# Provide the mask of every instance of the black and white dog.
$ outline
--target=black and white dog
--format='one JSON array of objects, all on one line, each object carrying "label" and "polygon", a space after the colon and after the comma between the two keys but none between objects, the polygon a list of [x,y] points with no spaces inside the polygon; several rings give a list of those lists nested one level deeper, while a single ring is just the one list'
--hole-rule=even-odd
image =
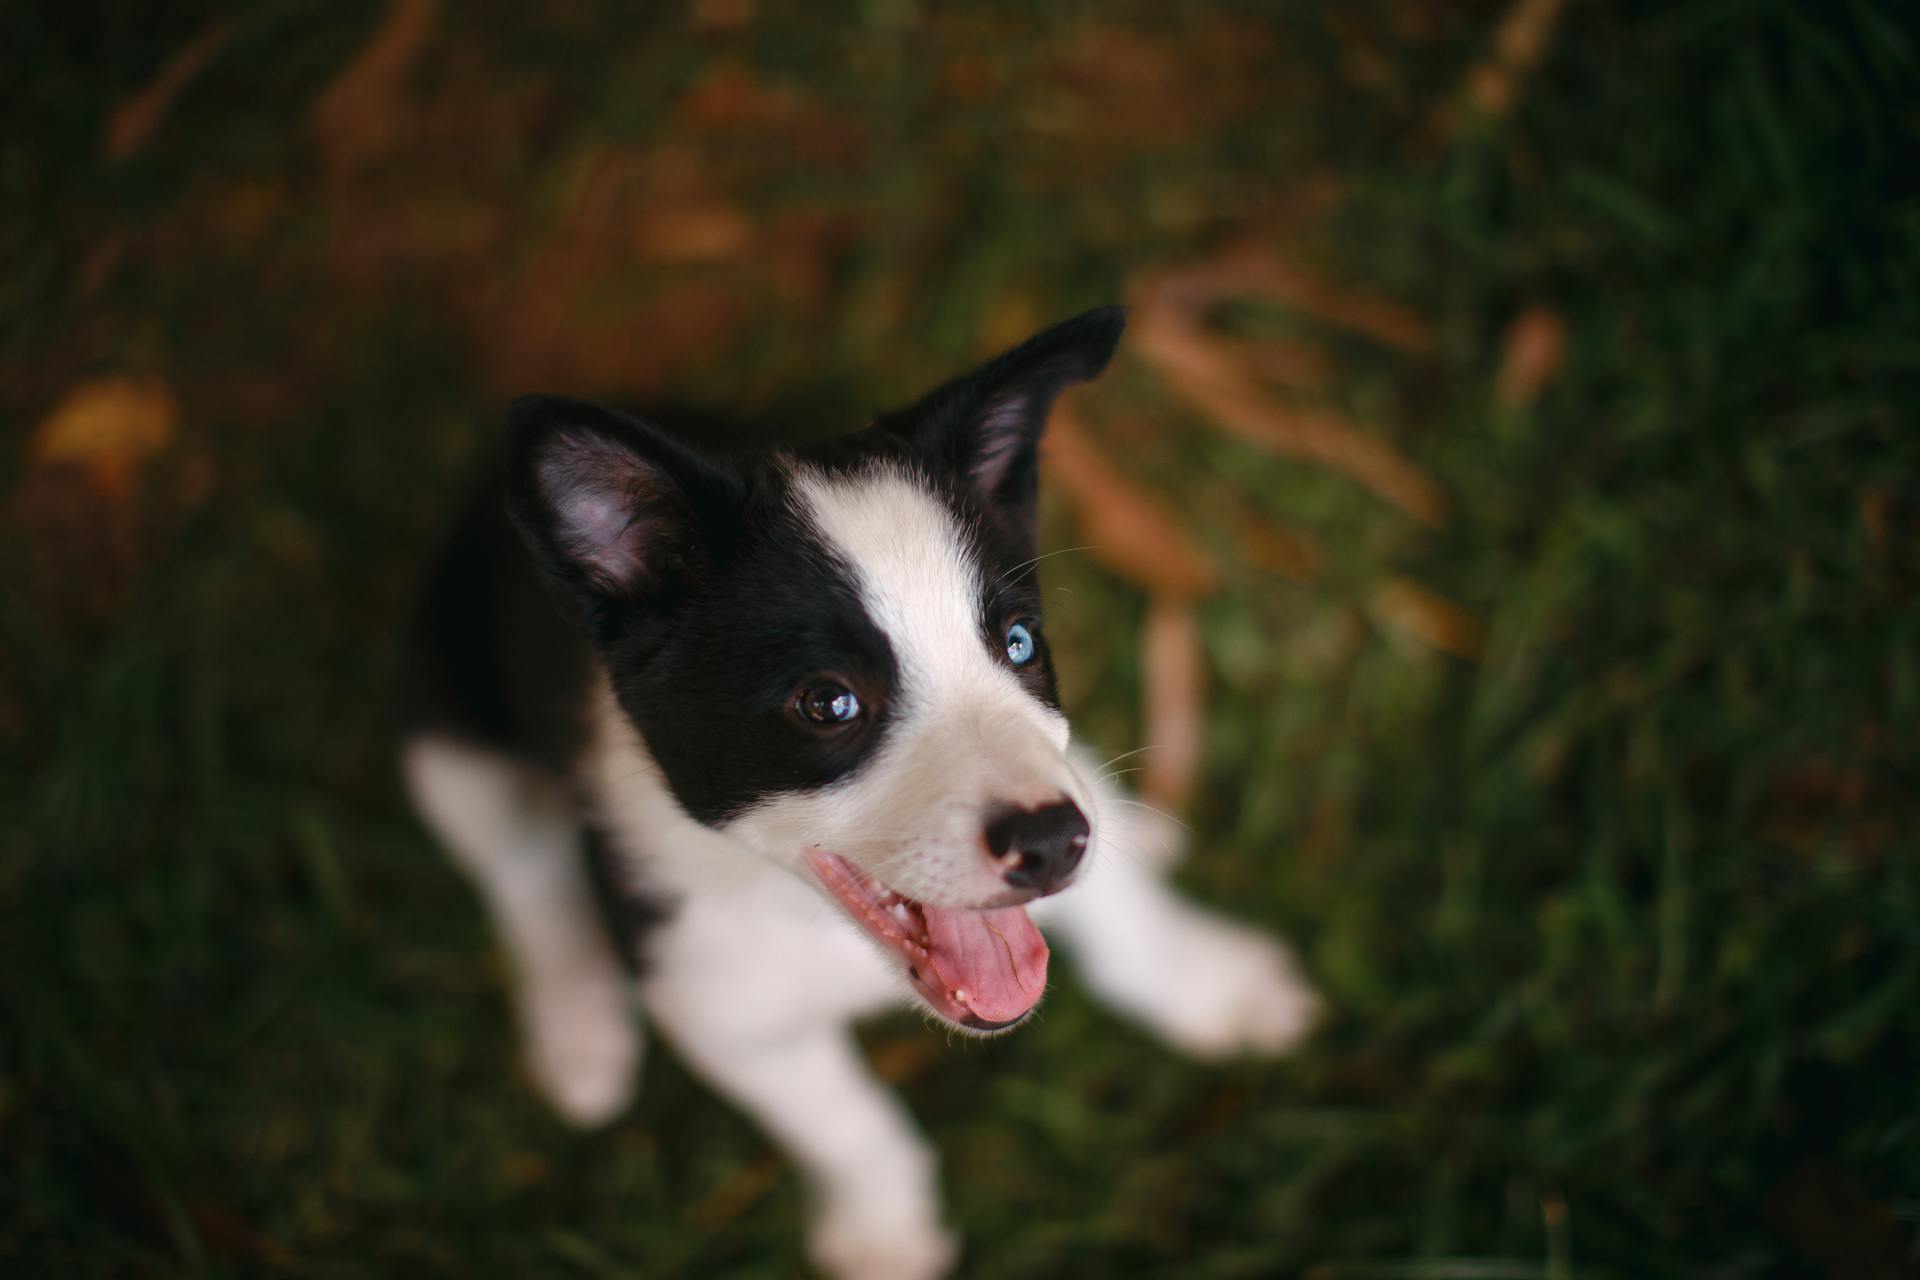
[{"label": "black and white dog", "polygon": [[1198,1055],[1286,1049],[1310,1023],[1315,1001],[1278,942],[1186,903],[1162,882],[1169,832],[1115,792],[1073,745],[1059,704],[1034,570],[1037,446],[1055,393],[1104,369],[1124,324],[1118,308],[1093,311],[1049,330],[865,429],[823,445],[722,456],[660,426],[576,401],[529,397],[512,407],[506,491],[474,507],[430,576],[408,657],[405,775],[420,811],[486,900],[513,965],[530,1070],[559,1110],[578,1124],[606,1121],[629,1102],[642,1049],[635,1002],[695,1072],[757,1119],[807,1173],[816,1196],[811,1255],[831,1275],[886,1280],[943,1274],[955,1251],[939,1212],[934,1159],[899,1105],[866,1071],[848,1028],[854,1018],[911,1003],[966,1032],[998,1033],[1028,1018],[1047,987],[1049,953],[1036,918],[1067,944],[1095,993],[1173,1044]]}]

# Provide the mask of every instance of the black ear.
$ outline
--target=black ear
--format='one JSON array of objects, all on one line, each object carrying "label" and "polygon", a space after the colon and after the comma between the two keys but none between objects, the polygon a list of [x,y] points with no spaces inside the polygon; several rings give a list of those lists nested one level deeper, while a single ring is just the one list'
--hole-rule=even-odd
[{"label": "black ear", "polygon": [[739,503],[738,474],[652,426],[599,406],[559,397],[529,396],[515,400],[509,411],[509,512],[533,554],[555,585],[596,624],[604,627],[633,605],[671,593],[703,568],[712,550],[705,531],[717,527],[716,514]]},{"label": "black ear", "polygon": [[1112,306],[1086,312],[1046,330],[971,372],[949,382],[906,409],[882,416],[879,426],[907,439],[928,462],[969,488],[988,510],[996,512],[1021,536],[1032,537],[1037,493],[1038,443],[1054,398],[1064,386],[1096,377],[1106,367],[1126,322],[1123,308]]}]

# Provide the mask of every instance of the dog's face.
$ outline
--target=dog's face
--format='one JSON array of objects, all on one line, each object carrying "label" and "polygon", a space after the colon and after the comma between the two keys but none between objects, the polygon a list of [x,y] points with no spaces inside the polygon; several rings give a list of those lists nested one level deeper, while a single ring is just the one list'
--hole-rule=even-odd
[{"label": "dog's face", "polygon": [[1037,443],[1056,392],[1103,369],[1124,323],[1117,309],[1089,313],[1046,332],[854,436],[796,451],[716,459],[638,421],[570,400],[524,399],[513,410],[512,511],[535,555],[592,634],[616,695],[679,802],[694,819],[727,832],[766,858],[816,880],[904,969],[931,1009],[962,1027],[994,1030],[1023,1019],[1043,991],[1047,951],[1020,904],[1068,885],[1092,836],[1089,786],[1070,763],[1034,574]]}]

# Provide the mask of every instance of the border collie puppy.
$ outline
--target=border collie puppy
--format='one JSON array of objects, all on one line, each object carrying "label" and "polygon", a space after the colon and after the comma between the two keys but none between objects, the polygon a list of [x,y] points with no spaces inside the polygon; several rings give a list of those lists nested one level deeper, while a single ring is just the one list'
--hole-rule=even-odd
[{"label": "border collie puppy", "polygon": [[848,1028],[853,1019],[906,1004],[968,1034],[1004,1033],[1032,1015],[1049,981],[1048,926],[1097,995],[1176,1046],[1200,1056],[1288,1048],[1310,1023],[1316,1001],[1277,942],[1181,900],[1163,881],[1169,832],[1116,794],[1068,738],[1034,574],[1037,447],[1055,394],[1105,368],[1125,321],[1112,307],[1068,320],[866,428],[823,445],[722,455],[665,426],[563,398],[523,398],[511,408],[506,485],[470,511],[429,577],[406,661],[404,770],[418,810],[483,896],[511,960],[530,1073],[574,1123],[603,1123],[629,1103],[643,1044],[637,1008],[697,1074],[757,1120],[806,1173],[814,1196],[810,1254],[832,1276],[895,1280],[944,1274],[956,1248],[941,1219],[933,1156],[895,1099],[869,1075]]}]

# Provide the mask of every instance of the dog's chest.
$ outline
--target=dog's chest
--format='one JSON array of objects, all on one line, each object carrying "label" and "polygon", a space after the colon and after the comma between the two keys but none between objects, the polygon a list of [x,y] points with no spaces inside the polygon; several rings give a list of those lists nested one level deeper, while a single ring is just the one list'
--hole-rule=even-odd
[{"label": "dog's chest", "polygon": [[703,1011],[702,1016],[722,1017],[768,1031],[817,1025],[869,1015],[905,1002],[908,990],[898,974],[834,907],[786,872],[767,867],[751,880],[723,890],[698,880],[677,891],[678,907],[671,920],[650,944],[649,969],[642,991],[646,1003],[685,1002]]},{"label": "dog's chest", "polygon": [[906,981],[835,907],[792,872],[772,865],[721,834],[692,821],[675,805],[645,750],[604,695],[600,699],[592,747],[583,758],[581,780],[593,817],[648,898],[666,903],[670,915],[650,930],[645,940],[643,996],[647,1003],[683,1002],[703,1017],[738,1019],[742,1025],[763,1028],[811,1025],[874,1013],[909,1000]]}]

